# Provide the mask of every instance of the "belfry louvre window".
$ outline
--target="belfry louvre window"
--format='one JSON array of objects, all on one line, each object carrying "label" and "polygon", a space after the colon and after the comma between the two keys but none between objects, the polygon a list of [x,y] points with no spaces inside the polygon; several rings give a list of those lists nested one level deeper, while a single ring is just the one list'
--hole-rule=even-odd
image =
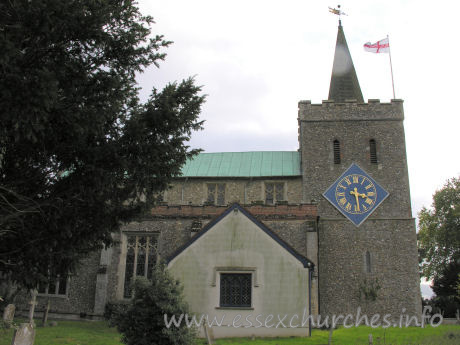
[{"label": "belfry louvre window", "polygon": [[220,307],[251,307],[251,291],[252,273],[220,273]]},{"label": "belfry louvre window", "polygon": [[371,164],[376,164],[378,163],[377,154],[376,141],[373,139],[372,138],[369,142],[370,152],[370,160]]},{"label": "belfry louvre window", "polygon": [[333,143],[333,156],[334,164],[341,164],[341,156],[340,147],[340,143],[338,140],[334,140]]},{"label": "belfry louvre window", "polygon": [[280,201],[284,201],[284,183],[266,183],[265,186],[265,203],[268,204],[275,204],[275,203]]},{"label": "belfry louvre window", "polygon": [[225,203],[225,184],[219,184],[213,183],[215,184],[207,184],[207,202],[211,204],[220,205],[224,205]]},{"label": "belfry louvre window", "polygon": [[127,247],[124,286],[124,297],[127,298],[131,297],[131,282],[134,277],[139,276],[143,276],[149,279],[151,278],[152,272],[157,259],[157,244],[158,234],[140,234],[138,235],[127,235]]},{"label": "belfry louvre window", "polygon": [[69,276],[67,275],[63,275],[52,279],[47,283],[49,284],[39,284],[38,289],[38,294],[41,295],[67,296],[68,290],[69,280]]}]

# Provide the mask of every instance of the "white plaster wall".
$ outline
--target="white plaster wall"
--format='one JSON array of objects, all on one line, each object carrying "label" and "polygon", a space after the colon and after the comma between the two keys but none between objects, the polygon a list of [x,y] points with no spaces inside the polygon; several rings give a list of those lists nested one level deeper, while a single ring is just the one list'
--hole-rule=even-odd
[{"label": "white plaster wall", "polygon": [[[302,318],[308,315],[308,268],[304,268],[302,263],[242,213],[232,211],[169,263],[170,272],[183,283],[185,297],[194,313],[208,315],[211,320],[215,317],[220,321],[224,316],[224,327],[211,327],[215,337],[238,336],[273,336],[308,335],[308,322],[302,327],[289,327],[290,319],[293,326],[302,323]],[[240,272],[246,271],[253,274],[252,289],[252,307],[244,309],[219,308],[220,272]],[[288,328],[276,327],[279,321],[278,315],[282,318],[287,315],[283,322]],[[235,322],[238,328],[227,326],[234,322],[237,315],[241,315],[241,319]],[[267,326],[274,325],[270,327],[265,327],[266,320],[273,314],[273,319],[267,322]],[[263,322],[262,327],[256,320],[256,315],[262,315],[257,319]],[[246,320],[246,316],[252,323],[252,327]]]}]

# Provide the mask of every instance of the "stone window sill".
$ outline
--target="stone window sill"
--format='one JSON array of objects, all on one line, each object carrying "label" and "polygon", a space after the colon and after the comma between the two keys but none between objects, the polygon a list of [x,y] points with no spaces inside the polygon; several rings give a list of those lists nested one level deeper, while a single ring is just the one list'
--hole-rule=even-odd
[{"label": "stone window sill", "polygon": [[215,309],[220,310],[254,310],[254,308],[252,307],[215,307]]}]

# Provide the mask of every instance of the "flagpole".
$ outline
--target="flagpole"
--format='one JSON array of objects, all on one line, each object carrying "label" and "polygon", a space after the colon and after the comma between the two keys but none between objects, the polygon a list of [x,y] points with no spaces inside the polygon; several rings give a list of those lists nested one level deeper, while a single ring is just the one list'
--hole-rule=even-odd
[{"label": "flagpole", "polygon": [[395,94],[394,82],[393,73],[392,65],[391,54],[391,50],[389,42],[389,36],[387,35],[388,42],[389,54],[390,67],[391,73],[392,84],[393,94],[393,99],[396,99]]}]

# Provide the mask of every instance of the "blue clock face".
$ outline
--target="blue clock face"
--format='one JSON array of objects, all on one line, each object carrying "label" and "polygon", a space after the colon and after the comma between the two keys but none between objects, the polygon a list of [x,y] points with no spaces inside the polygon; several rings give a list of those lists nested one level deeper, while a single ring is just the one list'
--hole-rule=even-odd
[{"label": "blue clock face", "polygon": [[330,202],[343,214],[357,226],[359,226],[380,204],[389,194],[374,180],[356,164],[352,164],[331,186],[323,195]]}]

